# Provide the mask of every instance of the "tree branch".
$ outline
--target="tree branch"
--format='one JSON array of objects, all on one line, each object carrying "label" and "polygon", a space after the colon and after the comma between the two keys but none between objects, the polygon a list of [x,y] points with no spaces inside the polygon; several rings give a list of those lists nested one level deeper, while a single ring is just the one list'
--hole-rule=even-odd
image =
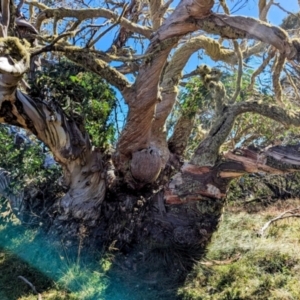
[{"label": "tree branch", "polygon": [[214,166],[218,158],[221,145],[223,144],[231,131],[237,116],[247,112],[257,113],[281,123],[286,126],[300,126],[300,112],[287,110],[281,107],[264,103],[260,101],[245,101],[247,102],[236,103],[223,109],[221,116],[215,120],[206,138],[199,144],[191,161],[192,164],[200,166]]},{"label": "tree branch", "polygon": [[[72,61],[80,65],[88,70],[97,74],[119,89],[123,93],[127,93],[131,86],[131,85],[125,76],[112,67],[105,61],[101,58],[96,56],[100,56],[100,52],[96,55],[88,49],[84,49],[79,47],[73,46],[54,45],[48,50],[50,51],[52,47],[54,50],[63,52],[66,57]],[[103,58],[109,59],[104,54]],[[37,52],[33,53],[35,56]]]},{"label": "tree branch", "polygon": [[39,2],[40,1],[34,1],[36,0],[31,1],[25,0],[25,3],[28,4],[33,7],[33,6],[38,8],[38,9],[42,10],[51,9],[48,6],[44,4]]},{"label": "tree branch", "polygon": [[[135,32],[145,36],[149,38],[152,32],[152,30],[148,28],[134,23],[128,20],[123,17],[121,17],[117,14],[107,9],[102,8],[88,9],[77,9],[79,10],[65,8],[57,8],[53,9],[49,8],[44,9],[38,16],[36,22],[36,27],[39,32],[43,21],[47,20],[47,19],[56,17],[57,21],[66,18],[75,18],[80,21],[83,21],[88,19],[97,18],[101,18],[112,19],[117,22],[120,17],[120,24],[127,29],[133,32]],[[32,1],[31,4],[36,6],[36,2]]]},{"label": "tree branch", "polygon": [[119,24],[124,16],[125,13],[128,6],[128,4],[125,4],[122,10],[121,14],[114,24],[112,25],[101,33],[100,32],[99,36],[92,41],[89,42],[87,46],[89,48],[93,47],[102,37],[116,26]]},{"label": "tree branch", "polygon": [[263,236],[265,231],[271,224],[283,219],[287,218],[296,217],[300,217],[299,211],[300,209],[300,207],[298,207],[286,211],[282,213],[278,216],[272,219],[265,223],[263,227],[259,230],[258,235],[262,237]]},{"label": "tree branch", "polygon": [[260,74],[262,73],[265,68],[269,63],[271,61],[275,54],[275,52],[272,48],[271,51],[270,49],[266,58],[265,58],[261,64],[253,73],[251,77],[251,80],[248,89],[250,91],[252,91],[254,87],[255,82],[255,78]]},{"label": "tree branch", "polygon": [[161,0],[151,0],[147,2],[149,2],[150,12],[152,22],[152,26],[153,30],[156,30],[161,26],[162,22],[163,15],[161,13],[161,8],[163,4],[163,1]]},{"label": "tree branch", "polygon": [[10,0],[1,0],[1,13],[2,15],[0,27],[0,37],[7,37],[7,33],[10,21],[10,11],[9,6]]},{"label": "tree branch", "polygon": [[300,111],[292,111],[273,104],[262,103],[261,101],[247,101],[245,102],[237,103],[230,107],[232,113],[238,115],[243,113],[250,112],[257,113],[281,123],[286,126],[300,126]]},{"label": "tree branch", "polygon": [[220,157],[215,166],[200,166],[192,164],[186,164],[182,166],[181,171],[174,176],[172,180],[165,189],[165,198],[167,204],[179,204],[206,199],[222,199],[225,197],[229,182],[233,179],[248,173],[259,173],[263,172],[273,174],[281,174],[293,172],[300,170],[300,157],[299,146],[277,146],[265,149],[258,152],[247,149],[238,149],[232,152],[230,151],[224,154],[224,157]]},{"label": "tree branch", "polygon": [[266,4],[266,0],[259,0],[259,19],[263,21],[267,22],[267,15],[270,9],[270,8],[274,2],[275,1],[271,0],[267,3]]},{"label": "tree branch", "polygon": [[274,63],[275,65],[272,77],[273,82],[273,86],[275,94],[275,98],[278,103],[282,104],[282,87],[280,83],[280,75],[283,69],[286,59],[284,55],[282,54],[280,54],[277,58]]},{"label": "tree branch", "polygon": [[154,136],[156,136],[159,131],[161,132],[167,118],[172,109],[175,102],[178,90],[178,85],[182,76],[181,72],[191,55],[196,51],[200,49],[205,49],[208,55],[214,60],[221,60],[230,63],[237,59],[234,52],[226,49],[222,49],[219,43],[213,39],[202,36],[193,38],[176,50],[172,58],[165,68],[161,85],[162,93],[162,101],[157,106],[155,119],[152,130]]},{"label": "tree branch", "polygon": [[219,14],[212,14],[208,17],[197,21],[198,26],[199,26],[208,33],[218,34],[222,36],[230,39],[247,38],[259,40],[267,44],[272,45],[280,51],[287,59],[300,61],[299,41],[295,39],[290,39],[287,33],[283,29],[258,20],[253,18],[238,16],[231,16]]},{"label": "tree branch", "polygon": [[243,59],[242,52],[239,45],[237,41],[233,41],[234,45],[234,48],[238,58],[238,70],[236,84],[236,89],[234,94],[231,100],[229,101],[232,103],[236,102],[237,99],[240,94],[241,90],[242,79],[243,71]]},{"label": "tree branch", "polygon": [[[136,92],[128,97],[129,111],[126,126],[119,140],[118,147],[118,151],[116,157],[116,164],[125,164],[132,153],[140,149],[146,148],[150,145],[151,128],[156,106],[159,100],[158,86],[161,72],[166,62],[168,56],[171,50],[176,44],[181,36],[193,31],[195,27],[194,23],[186,22],[191,17],[203,17],[209,14],[214,1],[194,0],[183,0],[178,6],[170,17],[162,25],[152,38],[146,54],[152,53],[156,53],[151,60],[145,62],[141,65],[137,79],[134,87]],[[143,116],[139,113],[143,111]]]}]

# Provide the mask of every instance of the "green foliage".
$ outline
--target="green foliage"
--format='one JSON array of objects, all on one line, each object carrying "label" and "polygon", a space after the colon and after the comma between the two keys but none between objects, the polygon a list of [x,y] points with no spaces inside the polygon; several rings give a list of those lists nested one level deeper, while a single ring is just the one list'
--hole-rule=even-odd
[{"label": "green foliage", "polygon": [[[17,192],[20,190],[24,190],[29,192],[36,191],[37,197],[40,193],[40,198],[53,200],[57,195],[60,189],[56,182],[61,173],[60,167],[56,164],[51,167],[45,168],[43,166],[45,158],[42,145],[36,138],[31,135],[26,142],[15,143],[16,135],[14,134],[10,134],[7,126],[0,124],[0,154],[1,168],[3,168],[10,173],[12,179],[11,188],[12,191]],[[11,217],[10,210],[7,206],[7,202],[0,194],[0,222],[9,220]],[[25,137],[25,133],[23,130],[23,134]]]},{"label": "green foliage", "polygon": [[49,102],[53,101],[61,106],[69,117],[78,122],[80,128],[81,124],[85,127],[91,138],[94,145],[98,147],[105,147],[109,143],[113,142],[115,138],[115,127],[109,120],[110,115],[115,106],[116,97],[114,91],[99,77],[92,73],[86,71],[82,68],[76,65],[66,61],[65,61],[45,67],[40,71],[36,73],[35,78],[31,83],[32,89],[30,93],[32,97],[38,97]]},{"label": "green foliage", "polygon": [[10,299],[30,300],[37,299],[30,287],[17,277],[21,275],[31,282],[41,294],[43,299],[54,300],[84,300],[105,299],[103,295],[108,282],[106,274],[109,270],[110,263],[109,259],[98,254],[90,257],[91,253],[86,255],[81,254],[82,263],[79,263],[74,255],[73,250],[58,240],[50,240],[43,235],[39,230],[28,229],[15,223],[10,225],[0,226],[0,286],[1,290],[0,295],[1,299]]},{"label": "green foliage", "polygon": [[[210,92],[205,86],[200,76],[194,76],[189,79],[184,88],[179,95],[178,100],[168,121],[167,128],[170,134],[172,134],[173,129],[181,114],[195,119],[193,129],[190,138],[186,153],[188,158],[190,157],[201,140],[205,137],[216,117],[215,108],[215,104]],[[287,128],[283,125],[260,115],[251,113],[245,113],[238,116],[232,129],[226,141],[223,145],[221,151],[231,150],[237,147],[247,147],[251,145],[262,147],[268,146],[275,142],[280,142],[284,144],[291,144],[299,141],[299,135],[296,127]],[[256,83],[251,91],[249,89],[253,69],[248,68],[244,68],[242,84],[240,93],[236,100],[237,102],[258,99],[266,103],[270,103],[274,102],[271,92],[269,88],[271,84],[269,77],[264,79],[262,84]],[[222,74],[220,79],[226,90],[227,98],[223,100],[226,106],[234,94],[236,89],[236,82],[237,72],[226,72]]]},{"label": "green foliage", "polygon": [[169,298],[160,298],[154,288],[149,287],[145,290],[143,281],[133,281],[128,275],[127,269],[120,269],[120,267],[113,267],[116,258],[112,252],[102,253],[88,246],[82,249],[78,246],[72,245],[67,241],[61,240],[61,238],[50,237],[42,231],[38,229],[29,229],[22,225],[16,224],[7,224],[0,227],[0,300],[10,300],[14,299],[23,300],[36,300],[37,298],[29,287],[18,278],[19,275],[26,277],[36,288],[42,295],[42,299],[49,300],[133,300],[160,299],[171,299]]},{"label": "green foliage", "polygon": [[[38,185],[45,182],[49,177],[57,176],[60,170],[56,164],[51,168],[44,168],[43,165],[45,157],[41,143],[36,138],[31,135],[28,137],[28,141],[23,142],[18,145],[14,142],[15,136],[14,134],[9,134],[9,129],[7,126],[0,124],[0,155],[1,167],[10,173],[11,176],[14,180],[15,188],[17,189],[24,188],[25,183],[26,184]],[[23,134],[25,137],[25,133],[23,130]]]}]

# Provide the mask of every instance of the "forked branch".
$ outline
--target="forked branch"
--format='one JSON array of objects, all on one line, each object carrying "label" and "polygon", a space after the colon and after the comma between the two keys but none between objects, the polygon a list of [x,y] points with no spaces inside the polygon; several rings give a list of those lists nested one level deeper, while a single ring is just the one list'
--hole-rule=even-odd
[{"label": "forked branch", "polygon": [[268,229],[270,225],[280,220],[282,220],[288,218],[296,217],[300,217],[300,207],[296,207],[298,208],[295,208],[288,210],[284,212],[278,216],[272,219],[265,223],[263,227],[259,230],[258,235],[262,237],[267,229]]}]

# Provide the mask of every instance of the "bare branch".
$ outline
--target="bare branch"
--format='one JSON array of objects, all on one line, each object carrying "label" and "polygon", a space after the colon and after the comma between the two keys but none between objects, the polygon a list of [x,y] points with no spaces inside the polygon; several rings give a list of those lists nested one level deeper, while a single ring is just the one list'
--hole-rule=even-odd
[{"label": "bare branch", "polygon": [[149,3],[151,17],[153,30],[157,30],[161,25],[162,23],[162,19],[163,15],[161,13],[161,8],[163,4],[163,1],[161,0],[150,0]]},{"label": "bare branch", "polygon": [[32,7],[34,6],[41,10],[51,9],[48,6],[38,1],[31,1],[25,0],[25,3],[31,5]]},{"label": "bare branch", "polygon": [[298,18],[300,17],[296,14],[292,13],[292,12],[287,10],[280,5],[279,3],[275,2],[271,3],[276,6],[282,10],[283,11],[289,14],[294,16],[294,17]]},{"label": "bare branch", "polygon": [[18,276],[18,278],[25,282],[28,286],[29,285],[32,290],[33,290],[34,294],[38,294],[38,293],[34,285],[30,282],[24,277],[22,276]]},{"label": "bare branch", "polygon": [[270,49],[266,58],[264,58],[262,63],[253,73],[251,77],[251,81],[249,86],[248,89],[250,91],[252,91],[255,83],[255,79],[258,75],[262,73],[265,68],[269,63],[272,59],[274,57],[275,53],[274,49]]},{"label": "bare branch", "polygon": [[207,136],[199,145],[191,161],[192,164],[200,166],[213,166],[216,162],[218,158],[221,145],[223,144],[231,131],[237,116],[247,112],[257,113],[281,123],[286,126],[300,126],[300,111],[291,111],[278,106],[264,103],[260,101],[247,101],[245,102],[240,102],[224,108],[220,117],[215,120]]},{"label": "bare branch", "polygon": [[[162,92],[162,101],[157,104],[155,121],[154,121],[152,129],[152,137],[160,135],[160,141],[166,135],[162,129],[168,116],[171,111],[176,99],[178,83],[182,76],[181,72],[191,55],[196,51],[200,49],[204,49],[210,58],[216,61],[222,61],[226,63],[234,65],[238,62],[236,53],[232,50],[223,48],[218,41],[208,37],[200,36],[201,37],[196,37],[189,40],[180,47],[174,54],[170,62],[168,62],[163,75],[163,80],[161,84]],[[243,52],[242,57],[246,58],[261,51],[266,46],[262,43],[259,43],[248,49],[248,48]],[[192,74],[188,74],[192,76],[200,76],[197,68]],[[182,77],[186,79],[186,76]]]},{"label": "bare branch", "polygon": [[204,30],[209,33],[219,34],[220,35],[231,39],[246,38],[255,39],[274,46],[276,48],[288,59],[293,60],[300,60],[299,41],[295,39],[290,39],[288,35],[284,30],[280,28],[258,20],[253,18],[238,16],[233,16],[218,14],[211,14],[210,16],[204,19],[198,20],[198,25]]},{"label": "bare branch", "polygon": [[273,81],[273,86],[275,94],[275,98],[278,103],[282,104],[282,87],[280,81],[280,76],[281,72],[283,69],[286,59],[284,55],[282,54],[280,54],[277,58],[274,63],[275,65],[272,77]]},{"label": "bare branch", "polygon": [[230,15],[230,12],[225,0],[221,0],[220,2],[220,6],[221,5],[223,9],[225,14]]},{"label": "bare branch", "polygon": [[111,84],[118,88],[121,92],[126,93],[131,86],[130,82],[128,81],[126,77],[108,64],[107,61],[111,61],[110,57],[98,51],[93,52],[86,48],[82,48],[74,46],[65,46],[61,44],[54,44],[62,38],[71,34],[68,32],[54,39],[52,43],[40,49],[33,52],[32,57],[46,51],[50,51],[53,50],[63,52],[66,57],[72,61],[80,65],[86,69],[97,74],[108,81]]},{"label": "bare branch", "polygon": [[292,77],[286,69],[284,69],[284,71],[290,83],[293,88],[294,91],[297,96],[297,100],[300,100],[300,97],[299,90],[296,85]]},{"label": "bare branch", "polygon": [[[50,18],[55,18],[55,17],[59,20],[65,18],[75,18],[79,21],[83,21],[89,19],[103,17],[101,18],[112,19],[117,22],[120,17],[119,15],[107,9],[102,8],[94,9],[82,9],[77,10],[65,8],[59,8],[54,9],[46,8],[37,16],[36,27],[39,32],[42,22]],[[149,38],[152,32],[152,30],[146,27],[141,26],[130,21],[122,17],[120,20],[120,24],[124,27],[133,32],[135,32],[145,36]],[[36,2],[30,2],[31,4],[36,5]]]},{"label": "bare branch", "polygon": [[263,21],[267,22],[267,17],[268,11],[269,11],[272,4],[274,4],[274,2],[275,1],[271,0],[267,3],[266,4],[266,0],[259,0],[259,19]]},{"label": "bare branch", "polygon": [[51,43],[37,50],[33,49],[32,51],[31,49],[31,57],[33,57],[45,52],[48,52],[53,50],[55,45],[62,39],[66,38],[67,37],[73,36],[74,33],[69,31],[66,32],[61,34],[61,35],[54,37],[54,38],[51,42]]},{"label": "bare branch", "polygon": [[261,42],[257,42],[256,44],[251,47],[247,48],[246,49],[242,51],[243,57],[245,59],[257,54],[264,50],[267,46],[265,43]]},{"label": "bare branch", "polygon": [[265,223],[263,227],[259,230],[258,235],[262,237],[263,236],[266,229],[272,224],[280,220],[287,218],[296,217],[300,217],[299,211],[300,213],[300,207],[297,207],[286,211],[282,213],[278,216],[272,219]]},{"label": "bare branch", "polygon": [[[152,123],[156,105],[159,100],[158,86],[161,72],[164,66],[168,56],[171,50],[178,41],[180,37],[195,30],[195,25],[185,21],[189,18],[194,17],[200,18],[209,14],[213,4],[213,1],[196,0],[198,1],[183,0],[178,6],[173,13],[164,23],[155,34],[152,38],[146,54],[156,52],[158,48],[160,51],[149,62],[145,62],[140,68],[139,73],[135,85],[136,94],[130,95],[128,102],[130,107],[126,126],[120,138],[118,146],[119,151],[117,156],[119,160],[115,163],[125,164],[131,153],[149,146]],[[140,113],[141,109],[144,113],[142,116]]]},{"label": "bare branch", "polygon": [[10,11],[9,6],[10,0],[1,0],[1,13],[2,15],[0,27],[0,37],[7,37],[7,33],[10,21]]},{"label": "bare branch", "polygon": [[86,49],[77,49],[73,47],[67,48],[69,47],[64,47],[63,49],[65,56],[72,61],[93,72],[97,74],[119,89],[121,92],[126,93],[131,85],[128,81],[126,77],[108,64],[104,61],[96,57]]},{"label": "bare branch", "polygon": [[247,101],[245,102],[237,103],[231,106],[231,110],[237,115],[247,112],[257,113],[281,123],[286,126],[290,126],[292,125],[296,126],[300,126],[300,111],[292,111],[281,107],[277,105],[270,104],[264,103],[260,101]]},{"label": "bare branch", "polygon": [[92,47],[107,33],[120,23],[122,18],[123,18],[125,13],[128,6],[128,4],[125,4],[122,10],[122,12],[118,19],[117,19],[115,23],[105,30],[96,38],[87,45],[88,48]]},{"label": "bare branch", "polygon": [[[163,133],[162,129],[168,116],[171,111],[176,99],[177,91],[179,82],[182,76],[181,72],[191,55],[196,51],[200,49],[205,49],[206,53],[214,60],[216,61],[220,60],[230,64],[236,63],[236,55],[233,50],[223,49],[222,46],[217,41],[211,38],[200,36],[191,39],[180,47],[174,54],[171,60],[166,67],[161,85],[162,91],[162,101],[157,104],[155,121],[152,128],[153,136],[157,135],[158,132]],[[197,70],[196,72],[199,77],[199,73]]]},{"label": "bare branch", "polygon": [[20,14],[21,12],[22,7],[24,4],[25,0],[20,0],[18,5],[17,8],[17,13]]},{"label": "bare branch", "polygon": [[[236,89],[234,94],[230,102],[233,103],[236,101],[239,95],[241,90],[241,86],[243,69],[243,59],[242,52],[238,43],[235,39],[233,42],[234,45],[234,49],[238,59],[238,71],[236,85]],[[225,0],[221,0],[220,3],[225,13],[225,14],[230,15],[230,12]]]}]

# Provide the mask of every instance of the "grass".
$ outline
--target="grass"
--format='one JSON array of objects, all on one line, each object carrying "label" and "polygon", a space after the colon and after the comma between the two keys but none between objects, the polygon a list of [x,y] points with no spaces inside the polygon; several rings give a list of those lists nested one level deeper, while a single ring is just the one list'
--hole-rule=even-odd
[{"label": "grass", "polygon": [[[278,221],[268,229],[263,237],[259,237],[257,233],[264,223],[287,209],[300,205],[300,200],[292,200],[277,203],[266,208],[262,206],[256,214],[248,213],[239,206],[231,206],[227,207],[218,231],[214,236],[206,257],[202,262],[197,264],[187,280],[185,286],[179,289],[179,296],[186,300],[229,300],[240,299],[251,300],[280,299],[284,300],[295,299],[300,299],[300,291],[298,287],[300,279],[300,253],[299,249],[300,237],[300,218],[292,218]],[[67,246],[58,241],[47,241],[38,231],[15,224],[9,225],[0,225],[0,300],[32,300],[37,298],[30,287],[17,277],[22,275],[33,284],[41,295],[43,300],[89,300],[162,299],[153,291],[144,289],[137,283],[133,285],[127,277],[122,274],[118,278],[117,274],[112,272],[112,256],[95,253],[81,253],[80,262],[76,256],[72,254]],[[230,261],[238,256],[238,260]]]},{"label": "grass", "polygon": [[[260,237],[256,234],[266,221],[276,216],[286,209],[300,205],[298,200],[280,202],[267,208],[261,209],[260,213],[250,214],[240,209],[229,207],[224,214],[219,230],[215,234],[207,253],[206,262],[199,263],[189,277],[186,284],[179,292],[183,299],[224,300],[242,299],[246,300],[265,299],[277,299],[285,300],[300,299],[299,281],[300,277],[300,249],[299,245],[300,239],[300,218],[292,218],[278,221],[268,229],[264,237]],[[221,264],[237,254],[241,256],[239,260],[226,264]]]},{"label": "grass", "polygon": [[29,300],[37,298],[30,287],[17,277],[22,275],[35,286],[37,291],[41,294],[43,299],[60,300],[73,300],[78,299],[82,300],[99,299],[104,299],[102,296],[108,284],[106,273],[110,267],[110,262],[107,256],[105,259],[100,255],[94,256],[92,261],[88,256],[82,255],[81,259],[82,263],[78,263],[76,257],[69,255],[69,249],[64,245],[51,242],[40,236],[35,229],[27,229],[17,224],[12,225],[0,226],[0,300],[8,299]]},{"label": "grass", "polygon": [[130,300],[163,299],[159,295],[162,291],[157,291],[144,285],[132,280],[126,273],[127,272],[111,265],[115,257],[111,254],[107,254],[98,253],[94,250],[86,252],[82,250],[78,260],[77,251],[58,241],[48,241],[45,237],[40,235],[39,230],[35,230],[16,224],[0,225],[0,300],[32,300],[37,298],[30,287],[17,277],[23,276],[34,285],[36,289],[42,296],[42,300]]}]

